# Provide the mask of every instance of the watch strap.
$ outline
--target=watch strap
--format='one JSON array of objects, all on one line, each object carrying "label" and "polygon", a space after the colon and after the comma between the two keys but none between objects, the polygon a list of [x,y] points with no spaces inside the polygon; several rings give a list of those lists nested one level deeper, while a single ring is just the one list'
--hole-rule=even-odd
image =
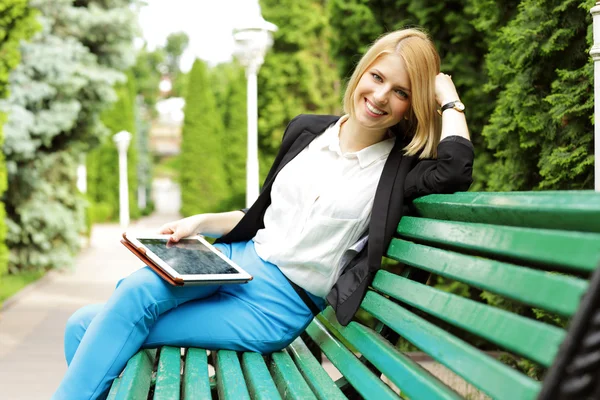
[{"label": "watch strap", "polygon": [[450,109],[454,109],[459,112],[464,113],[464,105],[460,100],[456,100],[447,103],[443,105],[439,110],[438,108],[438,114],[441,116],[444,111]]}]

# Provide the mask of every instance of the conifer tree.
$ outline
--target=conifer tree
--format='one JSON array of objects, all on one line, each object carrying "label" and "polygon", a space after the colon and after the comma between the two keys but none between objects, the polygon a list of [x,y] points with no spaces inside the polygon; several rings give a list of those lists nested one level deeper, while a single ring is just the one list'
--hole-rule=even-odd
[{"label": "conifer tree", "polygon": [[229,210],[239,209],[245,207],[246,179],[247,131],[247,115],[246,80],[243,68],[236,63],[218,65],[212,72],[215,97],[223,119],[224,132],[223,136],[224,167],[227,177],[227,184],[229,188],[229,196],[225,208]]},{"label": "conifer tree", "polygon": [[[29,39],[40,27],[35,17],[35,13],[28,5],[28,0],[5,0],[0,10],[0,58],[0,100],[9,96],[9,73],[17,66],[20,61],[21,57],[19,45],[21,41]],[[4,203],[0,203],[0,281],[2,275],[6,272],[8,265],[8,250],[5,243],[6,236],[5,211]],[[7,186],[7,174],[4,155],[0,153],[0,195],[4,194]],[[3,132],[2,127],[6,120],[6,116],[3,112],[2,106],[0,104],[0,143],[3,142]]]},{"label": "conifer tree", "polygon": [[588,55],[592,39],[590,9],[594,2],[590,1],[522,0],[516,15],[491,44],[487,62],[490,79],[489,86],[499,91],[498,101],[489,122],[483,132],[488,144],[495,152],[495,160],[488,165],[490,176],[489,188],[493,190],[574,189],[591,188],[593,183],[593,128],[591,118],[593,111],[593,66]]},{"label": "conifer tree", "polygon": [[267,53],[264,64],[260,70],[258,78],[258,106],[259,118],[258,125],[259,137],[260,171],[261,177],[265,177],[280,144],[283,133],[290,120],[301,113],[339,114],[341,107],[341,99],[339,93],[339,82],[334,64],[329,55],[329,38],[331,34],[327,9],[323,1],[313,0],[260,0],[263,17],[279,27],[274,36],[274,44],[272,49]]},{"label": "conifer tree", "polygon": [[185,108],[185,114],[182,132],[182,139],[180,161],[180,181],[182,201],[181,213],[185,216],[209,212],[225,211],[229,190],[227,186],[227,177],[223,165],[224,160],[223,141],[223,125],[220,114],[217,110],[214,95],[210,85],[208,72],[205,63],[197,59],[194,63],[189,75],[189,80]]},{"label": "conifer tree", "polygon": [[10,76],[11,96],[0,106],[10,112],[5,128],[6,139],[4,147],[9,175],[9,189],[6,194],[7,224],[9,228],[10,268],[14,270],[39,268],[68,267],[80,245],[79,233],[84,231],[85,201],[76,188],[76,168],[82,153],[97,145],[108,131],[101,123],[99,115],[105,107],[116,99],[113,86],[126,77],[120,71],[126,70],[133,61],[132,43],[136,28],[134,12],[130,8],[131,0],[88,0],[74,3],[70,0],[31,0],[30,5],[39,10],[39,17],[43,29],[30,42],[22,44],[22,62]]}]

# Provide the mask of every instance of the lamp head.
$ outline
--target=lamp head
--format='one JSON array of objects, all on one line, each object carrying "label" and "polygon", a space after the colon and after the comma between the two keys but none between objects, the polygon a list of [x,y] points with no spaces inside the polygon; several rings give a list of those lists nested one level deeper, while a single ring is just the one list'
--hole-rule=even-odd
[{"label": "lamp head", "polygon": [[249,17],[240,23],[233,31],[233,35],[236,46],[234,54],[239,61],[246,67],[253,65],[258,67],[263,63],[264,56],[273,43],[272,33],[277,31],[277,26],[269,22],[265,21],[261,13],[260,6],[257,1],[253,6],[253,10],[249,13]]}]

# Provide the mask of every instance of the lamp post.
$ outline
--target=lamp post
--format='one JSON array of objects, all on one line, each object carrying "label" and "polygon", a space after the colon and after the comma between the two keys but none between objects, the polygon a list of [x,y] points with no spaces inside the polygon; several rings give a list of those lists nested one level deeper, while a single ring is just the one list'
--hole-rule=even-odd
[{"label": "lamp post", "polygon": [[120,131],[112,137],[117,147],[119,155],[119,212],[121,229],[126,229],[129,224],[130,219],[129,212],[128,184],[127,167],[127,151],[131,138],[131,134],[126,131]]},{"label": "lamp post", "polygon": [[594,174],[595,190],[600,192],[600,107],[600,1],[596,1],[595,6],[590,11],[593,17],[593,45],[590,52],[594,62],[594,96],[595,134],[594,143],[595,169]]},{"label": "lamp post", "polygon": [[247,85],[247,119],[248,127],[246,175],[246,206],[250,207],[259,196],[259,173],[257,127],[257,74],[264,61],[264,56],[273,43],[272,33],[278,29],[275,25],[264,20],[258,2],[253,4],[253,10],[249,14],[247,19],[233,30],[233,35],[236,45],[235,56],[246,69]]}]

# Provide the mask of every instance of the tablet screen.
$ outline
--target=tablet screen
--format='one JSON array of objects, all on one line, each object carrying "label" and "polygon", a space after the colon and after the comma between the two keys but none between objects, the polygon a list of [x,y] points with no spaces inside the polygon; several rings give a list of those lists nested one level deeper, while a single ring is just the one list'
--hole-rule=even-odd
[{"label": "tablet screen", "polygon": [[138,238],[137,240],[164,261],[177,272],[182,275],[224,274],[236,274],[239,272],[231,266],[200,241],[192,239],[182,239],[178,242],[167,247],[167,239],[150,239]]}]

